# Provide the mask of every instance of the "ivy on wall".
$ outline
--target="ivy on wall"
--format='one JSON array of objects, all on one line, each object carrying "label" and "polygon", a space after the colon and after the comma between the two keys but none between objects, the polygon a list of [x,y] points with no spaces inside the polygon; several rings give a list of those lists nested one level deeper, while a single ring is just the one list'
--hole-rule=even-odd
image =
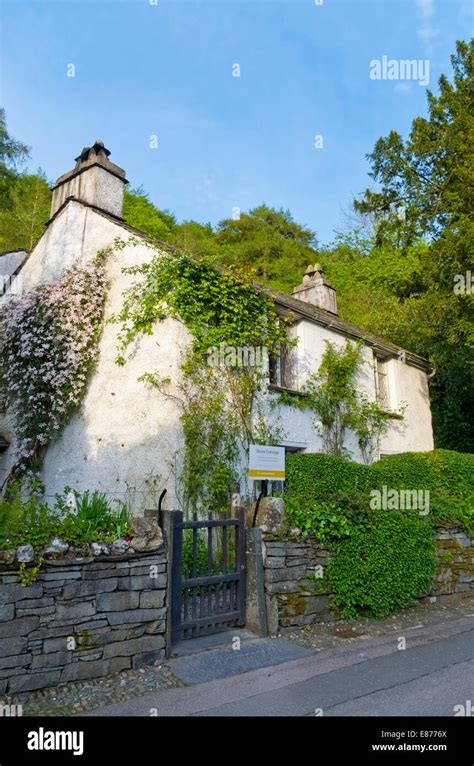
[{"label": "ivy on wall", "polygon": [[138,278],[125,294],[122,309],[114,319],[120,323],[118,364],[125,364],[127,349],[139,336],[153,334],[157,323],[169,317],[181,320],[191,334],[190,345],[184,357],[181,381],[172,388],[170,381],[151,371],[142,376],[143,380],[180,403],[184,443],[180,480],[184,509],[221,511],[226,505],[234,484],[241,478],[238,473],[239,455],[245,456],[249,443],[274,443],[282,436],[279,427],[270,421],[262,395],[267,373],[261,364],[249,365],[235,361],[232,365],[215,363],[210,358],[210,350],[218,348],[249,349],[264,348],[269,355],[287,341],[286,325],[288,320],[278,316],[272,300],[253,285],[249,278],[234,267],[224,268],[216,266],[212,259],[197,260],[180,249],[155,255],[149,263],[124,270]]},{"label": "ivy on wall", "polygon": [[20,298],[9,301],[0,309],[0,407],[12,410],[17,443],[16,461],[7,481],[23,476],[38,468],[45,447],[64,425],[83,397],[89,377],[96,364],[98,351],[98,343],[103,323],[103,313],[108,284],[105,265],[107,253],[103,250],[86,268],[69,270],[58,282],[40,285]]}]

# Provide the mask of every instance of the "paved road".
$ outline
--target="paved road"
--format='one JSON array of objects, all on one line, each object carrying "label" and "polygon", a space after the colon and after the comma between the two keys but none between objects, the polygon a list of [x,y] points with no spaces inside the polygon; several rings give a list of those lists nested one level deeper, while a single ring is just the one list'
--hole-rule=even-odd
[{"label": "paved road", "polygon": [[320,710],[324,716],[385,716],[398,715],[421,716],[454,716],[455,705],[465,705],[469,699],[474,706],[474,620],[471,616],[432,626],[405,631],[406,649],[399,650],[398,635],[392,634],[369,640],[361,640],[346,647],[311,654],[282,640],[256,639],[246,633],[240,654],[231,648],[230,643],[170,661],[170,668],[190,685],[131,700],[94,711],[91,715],[149,715],[154,708],[159,716],[179,715],[218,716],[309,716]]}]

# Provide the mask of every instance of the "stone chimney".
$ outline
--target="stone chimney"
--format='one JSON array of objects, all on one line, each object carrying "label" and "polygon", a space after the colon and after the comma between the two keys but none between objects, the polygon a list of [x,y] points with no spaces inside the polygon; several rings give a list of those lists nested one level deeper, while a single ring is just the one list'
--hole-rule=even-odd
[{"label": "stone chimney", "polygon": [[308,266],[304,275],[302,283],[294,289],[292,295],[299,300],[304,301],[337,315],[337,307],[336,290],[326,278],[321,265],[316,263]]},{"label": "stone chimney", "polygon": [[67,198],[72,197],[101,209],[121,218],[124,188],[128,182],[125,177],[125,171],[109,160],[110,151],[106,149],[102,141],[96,140],[92,147],[85,147],[77,158],[75,168],[58,178],[53,190],[51,217],[63,205]]}]

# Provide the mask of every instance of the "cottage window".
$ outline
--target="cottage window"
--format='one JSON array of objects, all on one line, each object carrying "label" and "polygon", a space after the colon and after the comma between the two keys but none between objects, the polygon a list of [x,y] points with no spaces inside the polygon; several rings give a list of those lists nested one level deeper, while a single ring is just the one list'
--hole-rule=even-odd
[{"label": "cottage window", "polygon": [[290,347],[284,345],[279,348],[279,353],[270,355],[269,360],[269,381],[271,385],[281,388],[291,389],[295,389],[295,372],[294,368],[295,362],[294,355]]}]

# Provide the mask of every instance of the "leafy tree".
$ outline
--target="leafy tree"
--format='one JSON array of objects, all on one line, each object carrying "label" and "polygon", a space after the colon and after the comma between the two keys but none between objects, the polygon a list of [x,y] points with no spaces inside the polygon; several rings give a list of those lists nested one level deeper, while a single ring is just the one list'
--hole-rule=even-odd
[{"label": "leafy tree", "polygon": [[0,108],[0,251],[5,252],[21,248],[28,251],[32,249],[43,232],[45,223],[49,217],[51,201],[51,192],[44,174],[40,171],[35,175],[27,175],[18,171],[29,155],[29,149],[26,145],[10,136],[7,129],[5,110]]},{"label": "leafy tree", "polygon": [[43,173],[39,171],[37,175],[20,175],[12,178],[9,182],[9,191],[10,205],[9,209],[0,210],[0,251],[5,252],[21,248],[30,251],[43,233],[45,224],[49,218],[51,205],[51,190]]},{"label": "leafy tree", "polygon": [[125,191],[123,205],[123,218],[130,225],[148,234],[155,239],[167,241],[171,238],[171,235],[176,226],[176,221],[175,216],[166,211],[161,211],[157,209],[153,203],[149,200],[149,196],[140,188]]},{"label": "leafy tree", "polygon": [[474,269],[472,256],[474,192],[474,41],[456,43],[456,53],[452,56],[453,82],[444,75],[439,78],[439,95],[428,92],[428,116],[416,118],[406,141],[393,130],[387,137],[379,139],[369,157],[372,168],[371,176],[381,185],[378,191],[368,189],[355,206],[360,213],[374,216],[376,223],[375,246],[366,258],[357,253],[347,253],[339,246],[322,261],[340,293],[340,305],[348,318],[429,358],[437,366],[437,372],[430,385],[437,446],[466,451],[474,450],[474,306],[471,292],[455,292],[454,286],[459,279],[468,281],[468,272]]},{"label": "leafy tree", "polygon": [[10,136],[7,129],[5,109],[0,108],[0,210],[10,209],[12,205],[11,194],[12,181],[18,176],[18,168],[27,158],[29,154],[29,148],[24,144]]},{"label": "leafy tree", "polygon": [[216,237],[216,241],[220,249],[220,256],[223,262],[245,268],[251,267],[256,277],[265,283],[271,284],[275,288],[289,293],[300,282],[307,265],[315,260],[316,235],[313,231],[295,222],[289,211],[277,210],[263,204],[241,215],[238,220],[226,219],[219,222]]}]

